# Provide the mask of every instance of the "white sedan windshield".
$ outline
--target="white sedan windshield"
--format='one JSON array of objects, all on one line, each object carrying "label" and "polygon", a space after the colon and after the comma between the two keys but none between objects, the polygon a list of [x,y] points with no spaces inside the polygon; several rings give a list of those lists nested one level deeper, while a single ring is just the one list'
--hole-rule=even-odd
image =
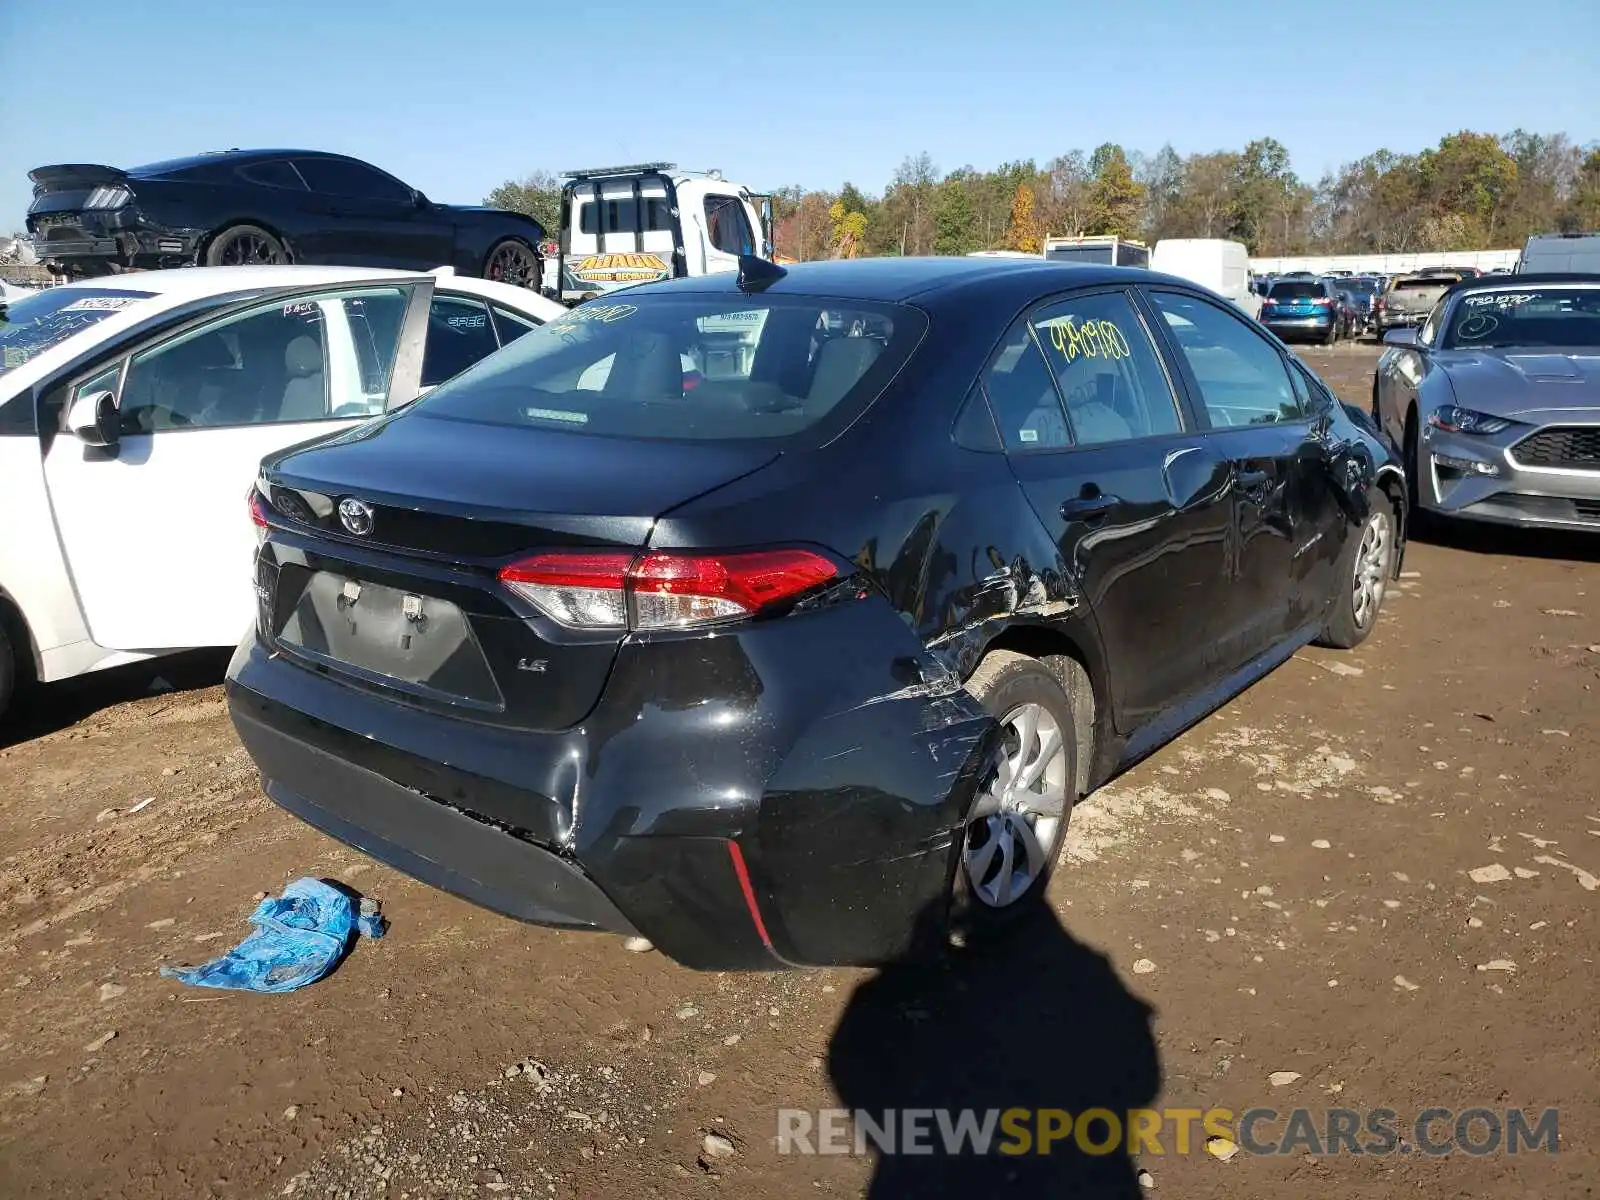
[{"label": "white sedan windshield", "polygon": [[39,291],[19,301],[7,301],[0,315],[0,374],[18,368],[39,354],[86,330],[107,317],[150,298],[151,293],[93,288],[56,288]]}]

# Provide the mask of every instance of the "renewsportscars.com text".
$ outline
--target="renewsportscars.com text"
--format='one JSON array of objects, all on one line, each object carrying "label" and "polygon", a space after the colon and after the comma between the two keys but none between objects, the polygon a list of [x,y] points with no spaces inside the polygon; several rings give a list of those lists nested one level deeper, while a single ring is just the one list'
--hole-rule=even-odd
[{"label": "renewsportscars.com text", "polygon": [[776,1145],[780,1154],[817,1155],[1020,1155],[1076,1152],[1088,1154],[1183,1155],[1228,1146],[1253,1155],[1516,1154],[1530,1152],[1556,1153],[1559,1148],[1559,1110],[1428,1107],[1405,1119],[1395,1109],[1300,1108],[1284,1111],[1262,1107],[1243,1110],[1186,1108],[1136,1109],[1123,1113],[1095,1107],[1076,1114],[1064,1109],[996,1109],[778,1110]]}]

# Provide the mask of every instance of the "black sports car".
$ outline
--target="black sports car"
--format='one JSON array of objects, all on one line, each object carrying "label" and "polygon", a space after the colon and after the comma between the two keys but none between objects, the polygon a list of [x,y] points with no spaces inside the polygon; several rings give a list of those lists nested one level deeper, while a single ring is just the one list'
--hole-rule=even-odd
[{"label": "black sports car", "polygon": [[58,273],[80,278],[129,269],[181,266],[296,263],[351,265],[419,270],[451,265],[457,272],[534,288],[539,286],[540,260],[536,249],[545,232],[535,219],[507,210],[435,204],[414,188],[369,164],[342,155],[298,150],[228,150],[122,170],[102,165],[52,165],[30,171],[35,193],[26,222],[41,261]]},{"label": "black sports car", "polygon": [[230,714],[273,799],[312,824],[433,884],[531,922],[641,933],[683,964],[714,969],[892,961],[934,947],[951,919],[968,942],[1012,925],[1045,890],[1075,802],[1312,641],[1349,648],[1368,636],[1403,549],[1403,476],[1386,443],[1265,330],[1201,287],[1147,270],[989,259],[872,259],[781,268],[749,258],[735,274],[641,286],[573,309],[396,413],[266,459],[252,501],[263,536],[256,563],[258,620],[228,670]]}]

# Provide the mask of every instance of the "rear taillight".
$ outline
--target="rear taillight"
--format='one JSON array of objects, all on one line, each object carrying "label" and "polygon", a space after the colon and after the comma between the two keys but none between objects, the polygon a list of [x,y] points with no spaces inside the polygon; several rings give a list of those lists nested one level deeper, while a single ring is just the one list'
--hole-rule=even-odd
[{"label": "rear taillight", "polygon": [[553,553],[537,555],[506,566],[498,573],[502,585],[565,627],[589,629],[653,629],[690,627],[746,617],[789,601],[838,575],[837,567],[826,558],[804,549],[781,549],[736,554],[706,555],[654,553],[637,556],[627,553]]},{"label": "rear taillight", "polygon": [[264,540],[269,526],[268,516],[265,502],[259,490],[252,485],[248,502],[250,517],[255,529],[258,544]]},{"label": "rear taillight", "polygon": [[1275,307],[1277,303],[1276,299],[1266,298],[1262,302],[1262,307]]},{"label": "rear taillight", "polygon": [[84,203],[84,208],[92,210],[108,210],[120,208],[128,203],[132,195],[128,188],[120,186],[100,186],[93,189]]}]

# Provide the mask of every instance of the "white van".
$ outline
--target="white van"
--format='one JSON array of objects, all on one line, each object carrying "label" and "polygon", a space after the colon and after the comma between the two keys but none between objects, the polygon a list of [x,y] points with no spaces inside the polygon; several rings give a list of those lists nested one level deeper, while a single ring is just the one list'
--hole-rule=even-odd
[{"label": "white van", "polygon": [[1580,234],[1546,234],[1530,236],[1516,267],[1516,274],[1544,273],[1575,273],[1600,274],[1600,233],[1591,232]]},{"label": "white van", "polygon": [[1230,301],[1253,318],[1259,318],[1262,298],[1251,290],[1248,250],[1242,243],[1224,239],[1162,239],[1155,244],[1150,265],[1152,270],[1186,279],[1199,284]]}]

